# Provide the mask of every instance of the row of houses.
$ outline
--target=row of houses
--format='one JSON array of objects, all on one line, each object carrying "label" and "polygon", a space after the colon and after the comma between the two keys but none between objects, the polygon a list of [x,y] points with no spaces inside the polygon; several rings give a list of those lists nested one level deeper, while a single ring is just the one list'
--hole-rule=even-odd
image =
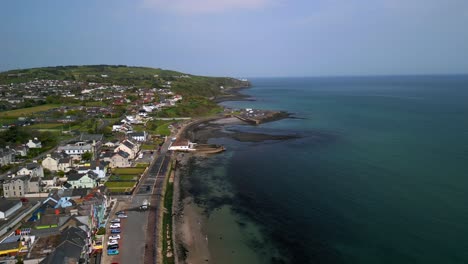
[{"label": "row of houses", "polygon": [[[102,250],[102,236],[96,235],[99,228],[104,227],[109,217],[111,202],[107,195],[107,189],[102,186],[97,188],[58,190],[51,192],[48,196],[22,225],[22,226],[0,243],[0,256],[12,256],[20,254],[24,256],[24,260],[33,263],[49,264],[56,263],[89,263],[89,257],[91,253]],[[7,213],[9,217],[22,207],[21,201],[0,201],[0,215]]]}]

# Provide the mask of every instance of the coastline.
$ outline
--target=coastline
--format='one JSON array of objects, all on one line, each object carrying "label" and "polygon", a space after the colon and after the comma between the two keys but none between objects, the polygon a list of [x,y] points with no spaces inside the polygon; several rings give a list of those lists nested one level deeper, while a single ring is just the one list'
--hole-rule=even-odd
[{"label": "coastline", "polygon": [[[209,246],[207,225],[209,217],[202,207],[198,206],[190,194],[184,195],[187,191],[183,189],[182,178],[188,177],[189,169],[189,159],[195,156],[202,156],[205,154],[195,153],[176,153],[177,164],[175,174],[174,194],[173,201],[174,206],[173,210],[174,216],[174,246],[177,262],[178,263],[196,264],[201,263],[210,263],[212,254],[210,252]],[[285,140],[298,138],[298,135],[275,135],[242,131],[226,131],[225,127],[231,125],[251,125],[253,124],[241,120],[237,117],[221,115],[216,115],[198,119],[183,125],[177,136],[188,139],[193,142],[206,144],[210,139],[223,137],[233,139],[242,142],[258,142],[270,140]],[[234,88],[233,95],[215,99],[217,103],[226,101],[243,100],[247,100],[248,96],[239,93],[239,91],[250,87]],[[269,119],[264,122],[271,122],[282,119],[291,117],[290,113],[280,112],[283,113],[276,118]]]}]

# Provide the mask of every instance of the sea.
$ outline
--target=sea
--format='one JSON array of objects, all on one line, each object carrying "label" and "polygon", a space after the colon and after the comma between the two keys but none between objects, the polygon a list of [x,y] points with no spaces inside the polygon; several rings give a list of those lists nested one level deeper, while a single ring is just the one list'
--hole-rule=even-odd
[{"label": "sea", "polygon": [[251,78],[252,87],[242,91],[254,100],[248,101],[233,101],[221,103],[225,107],[282,110],[292,113],[293,117],[256,126],[227,125],[225,131],[244,131],[298,136],[297,138],[277,141],[241,142],[226,138],[211,139],[211,143],[223,144],[228,149],[224,153],[203,158],[192,158],[183,186],[187,195],[192,195],[208,217],[206,228],[211,258],[208,263],[236,264],[241,263],[370,263],[468,263],[468,75],[448,76],[327,77],[307,78]]}]

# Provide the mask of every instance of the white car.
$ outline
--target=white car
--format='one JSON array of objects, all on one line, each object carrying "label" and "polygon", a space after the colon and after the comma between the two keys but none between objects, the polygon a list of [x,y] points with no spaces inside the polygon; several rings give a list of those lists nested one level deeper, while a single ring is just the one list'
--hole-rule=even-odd
[{"label": "white car", "polygon": [[120,228],[120,223],[114,223],[110,225],[110,228]]},{"label": "white car", "polygon": [[116,217],[121,218],[127,218],[128,216],[124,214],[120,214]]},{"label": "white car", "polygon": [[109,236],[109,240],[118,240],[122,237],[118,234],[114,234],[114,235]]},{"label": "white car", "polygon": [[117,218],[112,220],[111,219],[111,223],[120,223],[121,221],[121,219]]},{"label": "white car", "polygon": [[114,245],[118,244],[118,241],[116,240],[110,240],[106,243],[109,245]]}]

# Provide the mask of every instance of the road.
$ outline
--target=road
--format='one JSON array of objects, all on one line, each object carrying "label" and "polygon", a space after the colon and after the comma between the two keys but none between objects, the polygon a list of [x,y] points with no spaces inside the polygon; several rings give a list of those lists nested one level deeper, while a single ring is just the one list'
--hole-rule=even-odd
[{"label": "road", "polygon": [[[168,140],[161,148],[161,154],[151,163],[147,172],[143,177],[130,199],[126,204],[124,208],[118,208],[127,212],[128,218],[122,219],[121,226],[120,255],[111,258],[111,262],[126,263],[156,263],[157,239],[159,235],[159,231],[156,224],[158,219],[157,218],[160,212],[159,203],[162,196],[162,190],[165,178],[170,162],[171,151],[167,150],[170,143]],[[139,210],[139,207],[146,198],[151,202],[150,210],[145,211]],[[146,262],[149,258],[151,262]]]}]

